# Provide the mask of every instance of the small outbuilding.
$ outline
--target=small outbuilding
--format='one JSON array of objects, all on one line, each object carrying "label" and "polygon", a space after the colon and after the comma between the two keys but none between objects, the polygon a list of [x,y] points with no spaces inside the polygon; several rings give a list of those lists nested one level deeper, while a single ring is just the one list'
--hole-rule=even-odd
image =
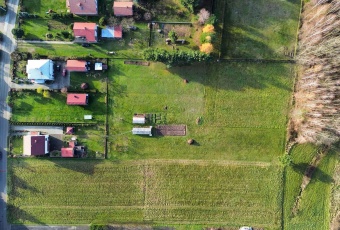
[{"label": "small outbuilding", "polygon": [[137,135],[147,135],[152,136],[152,126],[148,126],[150,127],[134,127],[132,130],[132,134]]},{"label": "small outbuilding", "polygon": [[67,105],[87,105],[88,103],[88,94],[80,94],[74,93],[71,93],[67,94]]},{"label": "small outbuilding", "polygon": [[145,124],[146,122],[146,118],[144,114],[136,114],[133,116],[133,120],[132,123],[135,124]]},{"label": "small outbuilding", "polygon": [[66,148],[61,148],[61,157],[67,158],[71,158],[74,157],[74,149],[73,147],[70,147]]}]

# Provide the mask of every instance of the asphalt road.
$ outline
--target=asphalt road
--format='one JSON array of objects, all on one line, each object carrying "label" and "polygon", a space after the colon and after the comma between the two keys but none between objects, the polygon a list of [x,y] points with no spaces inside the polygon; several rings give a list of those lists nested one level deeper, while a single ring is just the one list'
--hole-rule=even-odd
[{"label": "asphalt road", "polygon": [[14,51],[16,44],[15,40],[12,35],[11,30],[15,27],[16,15],[19,0],[7,0],[8,7],[7,14],[0,17],[0,31],[3,33],[4,37],[3,41],[0,44],[1,55],[0,60],[0,151],[2,152],[3,156],[0,163],[0,190],[1,194],[0,205],[0,229],[6,230],[10,229],[10,225],[8,225],[7,220],[6,210],[7,194],[7,151],[7,139],[9,131],[9,120],[11,112],[10,107],[6,103],[6,98],[10,89],[10,53]]}]

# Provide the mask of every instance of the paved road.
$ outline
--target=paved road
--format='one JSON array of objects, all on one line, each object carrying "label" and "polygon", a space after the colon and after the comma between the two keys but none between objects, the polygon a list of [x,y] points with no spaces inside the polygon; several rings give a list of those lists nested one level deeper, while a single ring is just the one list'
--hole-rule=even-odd
[{"label": "paved road", "polygon": [[7,151],[7,138],[9,130],[9,125],[8,121],[10,117],[11,111],[10,107],[6,103],[6,98],[8,94],[10,81],[10,54],[15,48],[16,44],[15,40],[12,35],[11,30],[15,27],[16,14],[18,6],[18,0],[7,0],[8,7],[8,11],[6,15],[0,17],[0,30],[4,35],[4,39],[0,46],[1,51],[0,64],[0,150],[4,156],[0,163],[0,190],[1,194],[0,205],[0,228],[5,230],[10,229],[10,227],[7,222],[6,213],[7,191]]}]

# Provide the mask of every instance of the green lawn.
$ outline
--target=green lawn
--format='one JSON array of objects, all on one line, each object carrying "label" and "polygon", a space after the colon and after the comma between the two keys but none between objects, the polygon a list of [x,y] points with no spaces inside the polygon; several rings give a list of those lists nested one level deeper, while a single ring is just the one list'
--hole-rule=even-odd
[{"label": "green lawn", "polygon": [[330,202],[332,177],[337,160],[335,151],[330,150],[322,160],[318,167],[313,174],[312,179],[307,188],[303,191],[298,210],[295,216],[292,212],[295,201],[299,193],[303,175],[308,165],[316,154],[318,150],[318,147],[311,145],[299,145],[293,148],[292,155],[294,165],[286,169],[285,175],[286,179],[284,191],[284,195],[285,199],[284,204],[284,217],[285,229],[297,229],[301,230],[308,229],[328,229],[330,221]]},{"label": "green lawn", "polygon": [[13,114],[11,118],[12,121],[27,122],[87,122],[84,119],[84,115],[93,115],[94,119],[89,121],[104,122],[106,109],[105,104],[105,95],[102,93],[89,93],[89,106],[70,106],[66,104],[66,94],[62,94],[59,92],[51,92],[51,98],[46,98],[34,91],[30,92],[18,92],[12,93],[13,101],[12,112]]},{"label": "green lawn", "polygon": [[[167,69],[161,64],[153,64],[149,67],[125,65],[119,60],[113,62],[113,68],[110,73],[113,78],[110,90],[110,99],[111,117],[110,121],[111,147],[111,159],[118,159],[212,159],[244,160],[255,161],[272,161],[283,152],[286,128],[286,117],[293,81],[293,66],[281,64],[220,64],[198,65],[186,67]],[[147,137],[135,136],[129,133],[133,126],[131,121],[134,113],[160,113],[163,118],[162,122],[166,124],[187,124],[187,137]],[[193,138],[197,142],[197,146],[190,146],[185,143],[188,138]],[[202,121],[201,125],[196,124],[197,117],[201,117]],[[190,82],[186,85],[182,79],[186,79]],[[163,109],[167,105],[167,110]]]},{"label": "green lawn", "polygon": [[16,155],[22,155],[23,153],[23,137],[21,136],[11,136],[10,139],[11,154]]},{"label": "green lawn", "polygon": [[35,14],[41,16],[39,17],[44,17],[48,14],[45,13],[50,9],[58,13],[65,13],[67,12],[66,3],[64,0],[52,0],[54,1],[46,0],[23,0],[23,5],[25,12],[27,12],[31,14]]},{"label": "green lawn", "polygon": [[176,224],[200,223],[206,225],[218,225],[234,227],[246,224],[269,229],[278,229],[281,221],[280,194],[282,171],[277,167],[266,165],[260,166],[248,165],[210,164],[208,161],[204,163],[173,161],[128,161],[117,163],[106,161],[61,160],[33,159],[9,159],[9,169],[10,173],[9,182],[9,221],[13,223],[34,224],[59,224],[118,223]]},{"label": "green lawn", "polygon": [[[215,6],[216,10],[216,14],[220,20],[219,22],[224,24],[223,37],[223,41],[221,45],[221,49],[222,57],[229,58],[254,58],[275,59],[290,58],[284,55],[285,49],[290,52],[294,52],[300,5],[300,0],[241,0],[237,1],[231,0],[217,0]],[[223,7],[225,4],[225,11],[223,16]]]}]

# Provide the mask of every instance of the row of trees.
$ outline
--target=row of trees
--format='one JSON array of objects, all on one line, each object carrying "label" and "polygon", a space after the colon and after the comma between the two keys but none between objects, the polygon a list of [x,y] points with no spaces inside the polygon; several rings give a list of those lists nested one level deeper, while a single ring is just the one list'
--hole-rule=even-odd
[{"label": "row of trees", "polygon": [[163,63],[167,65],[167,67],[186,65],[197,62],[206,62],[210,60],[212,57],[208,54],[197,51],[168,51],[164,49],[158,49],[160,48],[152,49],[154,48],[149,48],[144,50],[142,54],[144,59],[148,61],[162,62]]},{"label": "row of trees", "polygon": [[303,22],[300,34],[299,50],[297,61],[301,64],[303,69],[296,86],[295,103],[295,107],[292,117],[292,126],[298,135],[297,142],[310,142],[329,145],[340,140],[340,81],[339,77],[340,71],[340,41],[339,37],[340,31],[340,1],[334,0],[319,0],[315,3],[309,3],[303,15]]}]

